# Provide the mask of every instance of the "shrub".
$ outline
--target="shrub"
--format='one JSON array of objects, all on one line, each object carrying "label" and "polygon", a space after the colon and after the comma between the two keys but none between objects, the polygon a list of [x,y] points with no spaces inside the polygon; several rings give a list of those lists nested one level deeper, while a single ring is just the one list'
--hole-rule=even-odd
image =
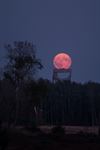
[{"label": "shrub", "polygon": [[60,126],[55,126],[57,127],[52,128],[51,132],[52,134],[63,135],[65,134],[65,131],[64,127]]}]

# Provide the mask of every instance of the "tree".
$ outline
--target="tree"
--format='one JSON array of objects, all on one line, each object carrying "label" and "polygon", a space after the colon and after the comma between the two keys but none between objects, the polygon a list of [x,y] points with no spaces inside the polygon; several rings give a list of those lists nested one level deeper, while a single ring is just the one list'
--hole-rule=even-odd
[{"label": "tree", "polygon": [[19,83],[20,82],[31,77],[35,74],[37,69],[42,69],[43,66],[42,65],[39,59],[36,58],[36,49],[34,45],[31,43],[26,41],[24,42],[14,42],[13,46],[9,44],[7,45],[5,45],[5,47],[7,51],[7,58],[8,62],[5,68],[4,77],[9,79],[14,83],[18,85]]},{"label": "tree", "polygon": [[38,69],[42,69],[43,66],[42,65],[39,59],[37,59],[36,54],[36,49],[34,45],[30,42],[24,41],[26,42],[22,42],[18,41],[18,42],[15,41],[12,46],[11,44],[5,45],[5,49],[7,50],[7,65],[5,66],[4,77],[5,78],[11,81],[12,84],[14,85],[16,93],[16,102],[15,119],[15,124],[16,124],[18,119],[19,103],[19,97],[20,89],[25,81],[33,78],[35,74]]},{"label": "tree", "polygon": [[[49,82],[48,80],[40,79],[36,81],[27,82],[29,83],[27,84],[26,85],[26,86],[24,90],[25,90],[25,93],[27,98],[30,103],[30,110],[32,110],[32,111],[31,115],[32,114],[31,116],[30,114],[31,118],[30,120],[36,121],[34,123],[37,125],[43,123],[43,112],[42,114],[43,109],[44,108],[42,108],[47,96],[49,91],[49,86],[48,88]],[[33,118],[33,114],[35,115]]]}]

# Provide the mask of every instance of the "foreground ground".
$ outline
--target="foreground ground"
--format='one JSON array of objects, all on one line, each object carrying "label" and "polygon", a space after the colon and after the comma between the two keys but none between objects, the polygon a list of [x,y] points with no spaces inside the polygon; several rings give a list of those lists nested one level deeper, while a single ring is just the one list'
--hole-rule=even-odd
[{"label": "foreground ground", "polygon": [[7,150],[43,150],[41,149],[46,150],[100,150],[100,138],[99,136],[87,135],[83,135],[81,134],[77,135],[73,135],[55,134],[45,134],[41,132],[33,132],[35,133],[26,130],[22,130],[14,129],[13,130],[9,130],[8,134],[8,138],[9,140]]}]

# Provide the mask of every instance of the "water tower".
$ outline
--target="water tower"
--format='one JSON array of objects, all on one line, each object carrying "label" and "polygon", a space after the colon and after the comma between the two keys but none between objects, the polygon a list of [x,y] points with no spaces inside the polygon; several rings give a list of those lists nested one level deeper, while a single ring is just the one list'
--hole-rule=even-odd
[{"label": "water tower", "polygon": [[60,76],[58,75],[62,74],[65,74],[65,78],[64,76],[63,80],[71,80],[72,67],[71,69],[72,62],[71,57],[66,53],[60,53],[56,55],[53,60],[53,77],[52,78],[53,82],[55,82],[61,80],[62,80]]}]

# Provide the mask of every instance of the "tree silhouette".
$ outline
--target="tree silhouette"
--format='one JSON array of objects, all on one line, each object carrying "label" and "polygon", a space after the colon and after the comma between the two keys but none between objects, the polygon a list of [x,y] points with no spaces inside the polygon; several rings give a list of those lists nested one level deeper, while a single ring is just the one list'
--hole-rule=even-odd
[{"label": "tree silhouette", "polygon": [[[29,102],[30,100],[30,110],[32,111],[31,115],[32,113],[31,119],[35,121],[36,125],[38,125],[38,123],[42,123],[43,113],[42,115],[43,104],[49,91],[48,82],[48,80],[38,79],[40,80],[28,82],[25,86],[25,89],[24,90],[26,94],[25,93],[26,97],[26,99],[27,97]],[[35,116],[33,115],[34,113],[35,115]]]},{"label": "tree silhouette", "polygon": [[43,66],[42,65],[39,59],[37,59],[36,54],[36,49],[34,45],[30,42],[24,41],[26,42],[19,42],[21,41],[16,42],[16,41],[12,44],[14,45],[7,44],[9,45],[5,45],[5,49],[7,50],[7,65],[5,66],[4,77],[5,78],[11,81],[12,84],[14,85],[16,93],[16,103],[15,120],[15,124],[16,124],[18,119],[19,105],[19,97],[20,89],[23,85],[24,82],[33,78],[35,74],[38,69],[42,69]]},{"label": "tree silhouette", "polygon": [[13,82],[18,85],[20,81],[24,81],[23,80],[31,77],[35,74],[37,69],[42,69],[43,66],[42,65],[39,59],[36,58],[36,50],[35,46],[31,43],[26,41],[27,42],[14,42],[13,46],[9,44],[7,45],[5,45],[5,47],[7,51],[7,58],[8,62],[6,66],[5,65],[5,70],[4,74],[5,78],[7,78],[11,80]]}]

